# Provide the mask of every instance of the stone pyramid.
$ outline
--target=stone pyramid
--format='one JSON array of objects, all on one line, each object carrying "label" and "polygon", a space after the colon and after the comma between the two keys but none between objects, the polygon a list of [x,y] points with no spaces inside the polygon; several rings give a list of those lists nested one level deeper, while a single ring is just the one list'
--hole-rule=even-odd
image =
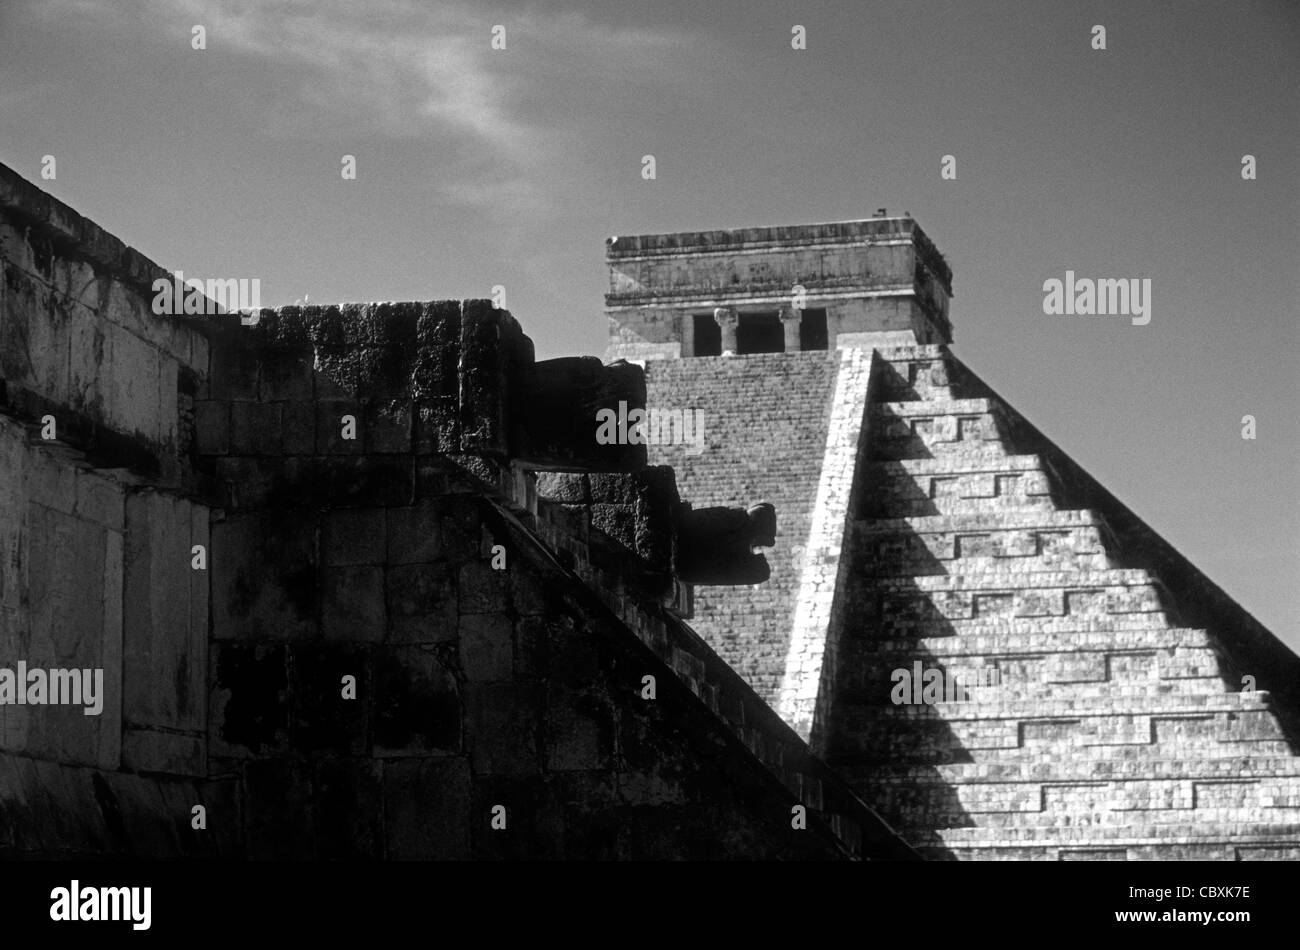
[{"label": "stone pyramid", "polygon": [[[952,273],[911,219],[879,218],[833,225],[618,238],[610,244],[612,345],[607,357],[637,360],[647,369],[648,405],[698,408],[706,418],[708,451],[691,456],[681,444],[650,445],[651,461],[673,465],[685,496],[717,505],[771,500],[779,512],[771,580],[750,588],[697,588],[693,625],[853,787],[923,855],[943,859],[1294,859],[1300,856],[1300,758],[1296,758],[1297,657],[951,354],[947,305]],[[827,332],[825,349],[799,348],[790,288]],[[774,311],[787,328],[783,352],[758,328],[746,339],[735,328],[768,324]],[[905,684],[923,671],[950,688],[927,697]],[[722,347],[701,348],[710,307],[721,330]]]}]

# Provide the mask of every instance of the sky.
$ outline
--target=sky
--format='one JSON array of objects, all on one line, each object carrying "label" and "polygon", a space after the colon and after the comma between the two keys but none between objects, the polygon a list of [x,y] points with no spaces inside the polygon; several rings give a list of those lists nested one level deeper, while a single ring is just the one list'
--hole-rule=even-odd
[{"label": "sky", "polygon": [[[484,297],[504,285],[507,305],[536,343],[539,358],[604,351],[605,239],[612,235],[844,220],[909,212],[954,268],[954,354],[1297,652],[1300,645],[1300,419],[1296,365],[1300,349],[1300,4],[1290,0],[1148,2],[1087,0],[845,0],[841,2],[465,3],[406,0],[0,0],[0,160],[165,267],[195,276],[259,278],[263,304]],[[1076,276],[1151,279],[1151,321],[1044,314],[1044,281]],[[56,180],[40,180],[43,155],[56,157]],[[356,156],[356,180],[341,177],[342,156]],[[940,178],[942,156],[955,158],[956,180]],[[1242,156],[1255,156],[1256,179],[1242,179]],[[655,155],[656,179],[640,176],[645,154]],[[791,48],[793,26],[806,28],[806,49]],[[1241,438],[1246,414],[1256,417],[1256,439]],[[204,26],[206,49],[193,49],[193,26]],[[504,26],[505,49],[492,49],[493,26]],[[1105,26],[1106,49],[1094,49],[1094,25]]]}]

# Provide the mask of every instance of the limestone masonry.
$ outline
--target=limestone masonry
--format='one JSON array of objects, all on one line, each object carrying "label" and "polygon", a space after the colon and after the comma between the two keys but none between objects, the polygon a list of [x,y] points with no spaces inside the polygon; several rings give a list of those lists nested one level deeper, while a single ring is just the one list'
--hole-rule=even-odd
[{"label": "limestone masonry", "polygon": [[[716,505],[766,497],[780,512],[771,581],[755,588],[709,587],[694,591],[694,626],[869,804],[926,857],[956,859],[1295,859],[1300,857],[1300,761],[1297,757],[1300,659],[1083,471],[949,352],[951,271],[912,220],[882,215],[872,220],[823,225],[613,238],[608,244],[610,343],[607,355],[644,365],[649,404],[690,405],[708,419],[708,451],[691,458],[677,446],[649,446],[650,461],[673,466],[682,495]],[[972,687],[969,701],[896,705],[891,699],[894,672],[919,664]]]},{"label": "limestone masonry", "polygon": [[[172,275],[0,165],[0,669],[102,670],[94,716],[78,705],[0,704],[0,857],[408,859],[413,858],[1112,859],[1300,857],[1300,780],[1295,753],[1300,661],[949,353],[952,274],[928,238],[905,216],[813,226],[612,238],[609,363],[587,356],[539,362],[515,318],[481,300],[295,307],[211,316],[154,314],[152,282]],[[696,411],[704,439],[597,440],[599,413]],[[926,668],[970,686],[937,702],[894,704],[892,672]]]}]

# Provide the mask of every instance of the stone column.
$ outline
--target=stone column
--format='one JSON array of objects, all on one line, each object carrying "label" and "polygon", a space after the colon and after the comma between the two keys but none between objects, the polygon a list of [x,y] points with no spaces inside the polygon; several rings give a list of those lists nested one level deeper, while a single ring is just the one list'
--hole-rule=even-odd
[{"label": "stone column", "polygon": [[720,307],[714,309],[714,318],[721,329],[721,355],[726,356],[735,356],[737,341],[738,314],[734,307]]},{"label": "stone column", "polygon": [[801,327],[802,311],[794,308],[784,307],[779,310],[779,318],[783,325],[784,339],[784,352],[797,352],[801,350],[800,327]]}]

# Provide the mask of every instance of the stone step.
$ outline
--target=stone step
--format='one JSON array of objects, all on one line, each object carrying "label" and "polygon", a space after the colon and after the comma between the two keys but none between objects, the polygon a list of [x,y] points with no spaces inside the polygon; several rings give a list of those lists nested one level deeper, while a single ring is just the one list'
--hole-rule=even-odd
[{"label": "stone step", "polygon": [[1203,834],[1192,837],[1176,837],[1168,833],[1145,838],[1125,835],[1114,836],[1093,846],[1085,839],[1042,843],[993,840],[971,844],[955,842],[943,843],[938,836],[921,831],[914,833],[922,838],[914,840],[911,833],[907,839],[926,860],[1009,861],[1128,861],[1132,862],[1181,860],[1186,861],[1300,861],[1300,843],[1273,842],[1268,836],[1244,835],[1232,839],[1201,829]]},{"label": "stone step", "polygon": [[1008,570],[985,573],[962,571],[963,563],[958,562],[949,573],[938,575],[923,575],[912,578],[882,577],[866,577],[859,582],[862,588],[879,593],[890,593],[898,591],[939,592],[964,591],[1021,591],[1051,588],[1064,590],[1087,589],[1111,589],[1152,586],[1160,583],[1144,569],[1109,568],[1095,571],[1071,570],[1020,572]]},{"label": "stone step", "polygon": [[875,352],[882,360],[895,366],[902,365],[917,361],[947,363],[948,357],[948,346],[944,344],[910,344],[902,346],[888,346],[875,348]]},{"label": "stone step", "polygon": [[837,705],[837,715],[857,715],[865,711],[870,719],[890,723],[925,722],[952,728],[961,723],[1005,721],[1027,725],[1058,722],[1089,722],[1127,717],[1151,718],[1174,715],[1200,716],[1233,713],[1239,716],[1267,711],[1272,695],[1266,690],[1180,693],[1172,691],[1112,688],[1086,696],[1079,689],[1050,691],[1043,696],[1020,700],[1014,699],[971,702],[943,702],[934,704],[878,703],[868,705],[848,702]]},{"label": "stone step", "polygon": [[[1041,750],[1044,756],[1083,748],[1135,746],[1178,748],[1190,757],[1218,743],[1286,742],[1286,738],[1270,709],[1240,702],[1244,694],[1224,694],[1217,696],[1162,696],[1116,710],[1113,703],[1062,703],[1050,710],[1051,704],[1019,703],[992,710],[982,707],[980,716],[962,716],[962,704],[949,704],[942,708],[919,706],[855,706],[847,704],[837,708],[836,730],[830,738],[830,756],[844,762],[918,764],[996,760],[1003,750],[1029,748]],[[1253,754],[1246,746],[1239,754]]]},{"label": "stone step", "polygon": [[1289,742],[1280,738],[1271,740],[1197,742],[1195,748],[1177,749],[1155,744],[1094,746],[1076,745],[1056,747],[1037,745],[1010,748],[957,750],[961,760],[935,755],[923,761],[913,754],[911,760],[870,757],[872,753],[852,755],[837,751],[831,758],[837,770],[855,784],[865,784],[878,775],[883,782],[895,773],[916,775],[918,784],[927,774],[935,784],[952,773],[947,770],[978,770],[1019,769],[1041,781],[1051,780],[1054,775],[1071,776],[1070,769],[1077,767],[1081,777],[1091,777],[1090,769],[1114,768],[1120,776],[1167,759],[1176,753],[1180,760],[1207,769],[1237,769],[1243,761],[1259,758],[1263,762],[1275,763],[1296,757]]},{"label": "stone step", "polygon": [[1062,530],[1088,526],[1101,528],[1105,526],[1105,520],[1100,514],[1088,509],[1058,509],[1022,508],[1003,511],[869,519],[859,521],[855,530],[859,536],[868,537],[885,534],[908,534],[921,535],[966,532],[984,533],[994,531],[1044,528]]},{"label": "stone step", "polygon": [[1136,614],[1163,615],[1163,606],[1155,584],[1148,578],[1090,584],[1086,579],[1068,583],[1051,573],[1041,578],[1032,573],[1021,576],[1014,585],[993,580],[985,587],[978,578],[960,579],[937,575],[906,579],[903,584],[891,584],[892,578],[864,579],[862,590],[855,592],[850,618],[855,623],[874,626],[885,635],[921,624],[996,619],[1090,617]]},{"label": "stone step", "polygon": [[869,477],[874,490],[882,480],[898,480],[928,478],[939,476],[984,474],[1007,475],[1040,473],[1046,470],[1042,457],[1035,453],[1023,454],[990,455],[986,458],[976,455],[947,458],[926,458],[895,460],[875,460],[866,463],[866,473]]},{"label": "stone step", "polygon": [[[1225,693],[1224,682],[1217,677],[1149,676],[1140,680],[1108,679],[1087,680],[1069,679],[1071,675],[1079,675],[1067,657],[1059,670],[1047,669],[1042,679],[1013,680],[1000,670],[948,670],[937,683],[931,678],[931,688],[936,696],[946,693],[956,699],[950,702],[937,702],[930,707],[941,713],[953,706],[969,707],[973,715],[994,715],[1005,706],[1019,704],[1074,703],[1089,700],[1109,701],[1127,707],[1132,699],[1139,701],[1156,691],[1163,696],[1211,696]],[[907,674],[906,679],[893,677],[890,670],[841,672],[837,703],[866,707],[894,705],[894,696],[924,695],[925,674],[933,667],[924,667],[919,684],[914,673],[914,663],[894,668]],[[995,685],[986,685],[991,678]]]},{"label": "stone step", "polygon": [[[986,515],[1016,512],[1036,512],[1045,514],[1056,509],[1051,497],[1045,491],[1038,494],[980,496],[978,488],[970,488],[971,497],[963,497],[947,494],[932,498],[894,498],[878,497],[872,501],[866,513],[883,518]],[[1014,479],[1020,476],[1005,476]]]},{"label": "stone step", "polygon": [[[972,824],[984,832],[1023,832],[1031,830],[1063,830],[1073,828],[1124,828],[1131,833],[1148,834],[1158,827],[1214,828],[1219,835],[1218,825],[1288,826],[1300,834],[1300,807],[1251,805],[1232,808],[1162,808],[1109,810],[1100,807],[1092,811],[1064,807],[1049,811],[1024,810],[973,812],[958,808],[945,811],[927,812],[924,806],[913,809],[900,809],[896,814],[876,803],[869,803],[881,812],[884,819],[895,827],[925,822],[926,826],[944,828],[946,841],[950,833],[973,830],[959,826]],[[973,840],[979,836],[963,836],[959,840]]]},{"label": "stone step", "polygon": [[1279,774],[1237,774],[1160,776],[1136,774],[1093,776],[1058,774],[1048,778],[985,779],[979,782],[945,782],[901,779],[855,783],[859,787],[874,794],[889,795],[893,801],[954,799],[974,811],[1048,810],[1073,797],[1086,806],[1107,805],[1113,810],[1156,808],[1240,807],[1251,803],[1277,807],[1300,807],[1300,763],[1292,762],[1289,770]]},{"label": "stone step", "polygon": [[978,454],[988,461],[1007,455],[997,421],[1002,409],[985,399],[958,399],[946,401],[874,403],[869,410],[868,427],[872,461],[885,461],[953,454],[958,455]]},{"label": "stone step", "polygon": [[1061,645],[1056,638],[1077,634],[1098,634],[1123,633],[1156,635],[1183,628],[1168,625],[1158,613],[1100,615],[1088,617],[1072,616],[1034,618],[1006,617],[932,621],[898,620],[894,626],[907,628],[891,631],[881,630],[878,621],[870,625],[850,614],[845,641],[853,639],[883,644],[892,649],[903,649],[909,644],[921,643],[934,644],[938,649],[943,641],[969,640],[983,642],[980,638],[1000,638],[1020,636],[1044,638],[1042,643]]},{"label": "stone step", "polygon": [[987,398],[970,398],[945,401],[901,401],[891,402],[885,401],[873,402],[869,409],[873,417],[890,418],[930,418],[938,416],[971,416],[984,415],[1001,411],[1001,404]]},{"label": "stone step", "polygon": [[997,498],[1012,506],[1039,505],[1025,500],[1037,496],[1051,496],[1051,476],[1041,465],[1037,456],[1021,456],[982,452],[978,454],[963,453],[932,458],[869,462],[866,477],[871,488],[868,514],[874,517],[906,515],[932,515],[950,506],[949,502],[962,499]]},{"label": "stone step", "polygon": [[[1102,571],[1115,569],[1119,566],[1103,551],[1077,550],[1100,545],[1096,539],[1079,538],[1051,543],[1057,546],[1047,553],[1017,554],[1008,548],[1022,543],[1027,547],[1043,544],[1042,539],[1030,538],[1010,540],[993,556],[936,558],[928,553],[923,555],[912,551],[900,557],[866,555],[862,561],[861,573],[870,578],[891,578],[935,576],[955,573],[1005,578],[1008,584],[1022,575],[1057,571]],[[912,548],[921,546],[918,541]]]},{"label": "stone step", "polygon": [[1109,780],[1133,782],[1157,780],[1242,779],[1257,777],[1300,777],[1300,756],[1290,754],[1284,742],[1275,754],[1265,754],[1257,748],[1265,743],[1253,743],[1249,757],[1226,748],[1209,750],[1219,754],[1172,758],[1153,754],[1151,747],[1138,747],[1077,749],[1049,758],[1030,750],[1007,750],[990,761],[933,765],[836,765],[837,772],[855,787],[876,789],[889,786],[964,785],[991,782],[1056,782],[1078,780]]},{"label": "stone step", "polygon": [[[1007,828],[975,827],[933,829],[934,839],[927,839],[924,828],[914,829],[923,845],[937,839],[937,843],[968,846],[1024,843],[1077,847],[1081,842],[1126,842],[1131,847],[1151,843],[1195,845],[1207,841],[1216,841],[1237,848],[1253,845],[1271,848],[1292,848],[1300,846],[1300,823],[1292,820],[1274,821],[1254,820],[1238,815],[1232,820],[1214,815],[1214,810],[1208,810],[1180,824],[1167,822],[1089,825],[1031,825]],[[910,829],[895,826],[896,830],[911,842]]]},{"label": "stone step", "polygon": [[[1107,554],[1106,539],[1107,530],[1102,524],[1049,523],[1064,512],[1042,507],[1015,509],[1015,520],[1047,522],[1035,525],[991,525],[965,530],[947,525],[942,517],[859,523],[853,530],[852,543],[864,571],[884,576],[948,573],[991,573],[1001,570],[1011,573],[1070,568],[1107,569],[1113,567]],[[938,521],[933,530],[919,530],[907,521]]]},{"label": "stone step", "polygon": [[1213,642],[1205,630],[1179,627],[1096,630],[1080,629],[1079,624],[1057,623],[1052,629],[1038,630],[1038,624],[1024,624],[1028,629],[1000,630],[951,636],[897,639],[846,638],[841,647],[842,655],[896,657],[906,657],[909,662],[919,656],[938,660],[961,657],[989,657],[1052,654],[1064,652],[1096,652],[1162,650],[1166,651],[1203,650],[1213,653]]},{"label": "stone step", "polygon": [[[1031,613],[1010,613],[998,616],[987,610],[977,616],[969,616],[971,602],[948,604],[948,616],[936,609],[929,598],[919,595],[914,606],[918,613],[909,615],[899,610],[896,603],[888,614],[882,614],[879,605],[865,604],[850,608],[846,628],[848,635],[886,639],[902,639],[916,637],[964,636],[971,632],[992,632],[998,630],[1023,630],[1025,622],[1057,620],[1072,628],[1087,627],[1094,629],[1139,629],[1158,630],[1172,626],[1162,611],[1155,611],[1049,615],[1038,616]],[[1009,626],[1013,622],[1020,622],[1020,627]]]}]

